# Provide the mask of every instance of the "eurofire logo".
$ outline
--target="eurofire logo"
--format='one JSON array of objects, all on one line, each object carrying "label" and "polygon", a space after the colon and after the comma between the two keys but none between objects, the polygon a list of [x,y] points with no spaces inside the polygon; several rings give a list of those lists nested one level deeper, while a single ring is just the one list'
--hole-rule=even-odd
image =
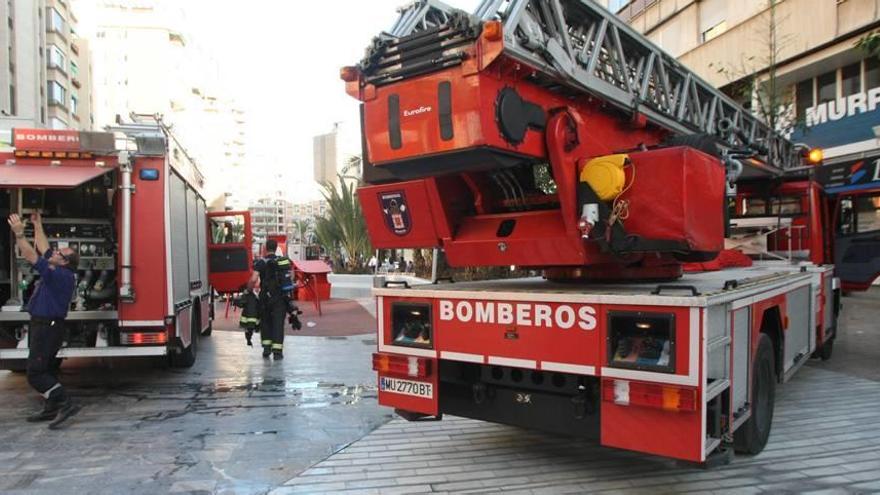
[{"label": "eurofire logo", "polygon": [[582,330],[594,330],[597,325],[596,310],[592,306],[559,304],[555,308],[548,304],[526,303],[478,302],[439,300],[439,318],[443,321],[457,321],[463,323],[511,325],[550,328],[569,329],[576,327]]},{"label": "eurofire logo", "polygon": [[431,106],[420,106],[419,108],[411,110],[403,110],[403,116],[406,117],[417,115],[430,112],[433,110]]}]

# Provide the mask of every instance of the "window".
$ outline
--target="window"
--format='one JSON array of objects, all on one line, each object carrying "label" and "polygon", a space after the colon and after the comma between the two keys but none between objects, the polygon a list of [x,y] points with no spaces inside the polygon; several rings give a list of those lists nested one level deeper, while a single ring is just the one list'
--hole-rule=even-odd
[{"label": "window", "polygon": [[880,196],[862,196],[852,198],[855,207],[856,221],[856,226],[857,232],[861,232],[880,231]]},{"label": "window", "polygon": [[713,26],[707,30],[702,33],[702,42],[706,42],[718,36],[726,31],[727,29],[726,21],[721,21],[721,22]]},{"label": "window", "polygon": [[65,66],[66,58],[64,52],[54,44],[50,45],[48,50],[49,54],[48,61],[48,66],[51,68],[55,68],[65,72]]},{"label": "window", "polygon": [[870,57],[864,61],[865,65],[865,90],[869,90],[876,87],[880,87],[880,59],[874,57]]},{"label": "window", "polygon": [[796,110],[798,118],[804,118],[806,114],[806,109],[813,107],[813,78],[797,83],[796,90]]},{"label": "window", "polygon": [[62,85],[55,81],[49,81],[47,86],[48,88],[48,96],[49,104],[54,104],[56,105],[65,106],[66,94],[66,89]]},{"label": "window", "polygon": [[56,32],[63,35],[65,34],[65,21],[61,14],[54,8],[49,7],[48,11],[49,10],[47,19],[48,25],[48,30]]},{"label": "window", "polygon": [[70,111],[74,114],[78,113],[77,112],[78,106],[78,96],[75,94],[71,94]]},{"label": "window", "polygon": [[817,78],[818,100],[818,104],[836,100],[836,70],[821,75]]},{"label": "window", "polygon": [[859,62],[843,67],[842,72],[842,80],[841,84],[842,92],[842,96],[845,97],[861,92],[861,84],[860,80],[861,76],[861,63]]},{"label": "window", "polygon": [[73,77],[77,77],[78,75],[78,68],[77,64],[73,61],[71,59],[70,66],[70,72]]},{"label": "window", "polygon": [[10,100],[9,111],[10,115],[14,116],[17,112],[16,107],[16,90],[14,85],[9,85],[9,94]]},{"label": "window", "polygon": [[69,128],[67,124],[63,119],[54,116],[50,118],[50,129],[59,129],[61,130]]}]

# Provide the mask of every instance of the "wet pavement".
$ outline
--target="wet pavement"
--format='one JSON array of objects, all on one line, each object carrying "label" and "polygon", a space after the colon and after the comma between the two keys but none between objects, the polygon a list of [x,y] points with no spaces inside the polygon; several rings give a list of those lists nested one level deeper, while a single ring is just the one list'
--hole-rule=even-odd
[{"label": "wet pavement", "polygon": [[284,361],[263,360],[259,349],[246,347],[241,333],[215,330],[214,336],[202,338],[197,364],[190,370],[165,369],[148,360],[106,362],[84,361],[65,363],[61,380],[85,407],[64,431],[55,431],[23,421],[28,412],[39,407],[39,397],[29,390],[24,375],[0,370],[0,441],[0,493],[265,493],[387,421],[391,412],[378,406],[370,356],[375,349],[374,334],[324,337],[314,336],[287,336]]}]

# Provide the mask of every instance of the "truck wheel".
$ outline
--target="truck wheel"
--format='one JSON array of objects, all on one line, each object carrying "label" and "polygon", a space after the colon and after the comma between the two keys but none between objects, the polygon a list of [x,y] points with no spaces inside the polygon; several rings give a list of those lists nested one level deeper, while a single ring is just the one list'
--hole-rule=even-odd
[{"label": "truck wheel", "polygon": [[200,333],[198,329],[198,322],[197,313],[191,319],[190,338],[191,342],[190,346],[182,349],[180,353],[172,354],[171,357],[171,363],[173,367],[180,368],[188,368],[193,366],[196,360],[198,347],[198,341]]},{"label": "truck wheel", "polygon": [[823,343],[823,344],[819,351],[819,356],[822,361],[827,361],[832,357],[834,340],[833,336],[832,338]]},{"label": "truck wheel", "polygon": [[211,336],[212,334],[213,326],[213,322],[214,321],[210,320],[208,325],[207,328],[202,331],[201,335],[204,336]]},{"label": "truck wheel", "polygon": [[773,345],[769,336],[763,333],[759,337],[758,346],[752,368],[752,392],[751,417],[734,434],[734,447],[737,452],[755,455],[760,453],[766,445],[770,433],[774,409],[776,380],[775,371],[775,361]]}]

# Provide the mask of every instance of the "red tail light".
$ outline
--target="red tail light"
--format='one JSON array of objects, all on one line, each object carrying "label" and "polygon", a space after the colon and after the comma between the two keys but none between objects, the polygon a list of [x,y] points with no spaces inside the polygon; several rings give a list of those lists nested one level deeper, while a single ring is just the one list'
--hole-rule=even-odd
[{"label": "red tail light", "polygon": [[167,343],[167,334],[163,331],[158,332],[124,332],[120,334],[120,345],[163,345]]},{"label": "red tail light", "polygon": [[697,399],[697,389],[663,384],[654,384],[614,379],[603,380],[602,391],[603,400],[621,405],[645,406],[674,411],[686,411],[691,412],[696,411]]},{"label": "red tail light", "polygon": [[373,353],[373,370],[385,374],[423,378],[430,376],[432,371],[432,360],[427,358],[379,353]]}]

